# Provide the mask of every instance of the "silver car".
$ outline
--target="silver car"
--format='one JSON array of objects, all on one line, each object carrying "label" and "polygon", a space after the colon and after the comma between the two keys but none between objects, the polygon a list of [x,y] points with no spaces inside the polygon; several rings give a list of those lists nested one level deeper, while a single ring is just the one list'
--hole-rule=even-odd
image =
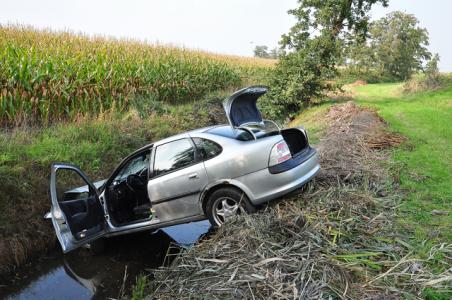
[{"label": "silver car", "polygon": [[51,168],[50,190],[52,205],[47,217],[52,219],[56,234],[65,253],[100,238],[159,228],[208,218],[214,226],[219,226],[232,216],[241,212],[252,212],[260,205],[297,189],[313,178],[320,169],[316,151],[309,146],[307,132],[302,128],[281,129],[272,121],[263,120],[261,114],[256,105],[257,99],[268,91],[264,86],[253,86],[238,91],[225,100],[223,105],[230,124],[207,127],[176,135],[145,146],[126,157],[106,180],[92,183],[82,171],[72,164],[54,163]]}]

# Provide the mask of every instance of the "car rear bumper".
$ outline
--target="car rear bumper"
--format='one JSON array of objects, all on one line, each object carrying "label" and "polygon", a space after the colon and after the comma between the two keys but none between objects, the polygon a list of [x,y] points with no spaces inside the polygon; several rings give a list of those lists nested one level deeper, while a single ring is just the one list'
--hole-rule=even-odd
[{"label": "car rear bumper", "polygon": [[312,150],[301,158],[297,159],[298,164],[291,163],[289,167],[282,168],[275,172],[275,168],[271,169],[268,168],[236,178],[236,180],[240,182],[247,187],[247,194],[252,204],[257,205],[264,203],[291,192],[302,186],[307,182],[313,178],[320,169],[317,152],[315,149],[310,149]]}]

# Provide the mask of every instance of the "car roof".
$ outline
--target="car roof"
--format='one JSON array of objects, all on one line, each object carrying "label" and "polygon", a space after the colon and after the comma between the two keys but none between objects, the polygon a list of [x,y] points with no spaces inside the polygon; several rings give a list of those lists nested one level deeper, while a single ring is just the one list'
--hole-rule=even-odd
[{"label": "car roof", "polygon": [[[198,133],[203,133],[207,132],[211,129],[217,127],[218,127],[218,125],[212,125],[214,126],[209,126],[191,130],[187,131],[159,140],[144,147],[143,148],[149,147],[150,145],[155,144],[162,144],[166,143],[183,138],[185,138],[190,135]],[[224,126],[225,125],[221,125],[219,126]]]}]

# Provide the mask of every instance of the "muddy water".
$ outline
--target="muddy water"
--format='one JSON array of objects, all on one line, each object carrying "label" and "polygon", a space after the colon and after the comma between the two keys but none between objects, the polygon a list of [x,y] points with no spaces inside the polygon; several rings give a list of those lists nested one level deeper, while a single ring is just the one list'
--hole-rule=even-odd
[{"label": "muddy water", "polygon": [[209,230],[210,226],[207,220],[188,224],[173,226],[152,233],[150,232],[130,235],[108,239],[106,245],[106,250],[103,254],[94,256],[87,249],[80,249],[66,255],[62,255],[61,250],[57,249],[29,265],[19,270],[11,281],[0,285],[0,299],[94,299],[117,298],[122,295],[130,293],[131,288],[136,281],[137,276],[147,269],[156,268],[169,261],[165,257],[167,253],[177,253],[181,248],[190,246]]}]

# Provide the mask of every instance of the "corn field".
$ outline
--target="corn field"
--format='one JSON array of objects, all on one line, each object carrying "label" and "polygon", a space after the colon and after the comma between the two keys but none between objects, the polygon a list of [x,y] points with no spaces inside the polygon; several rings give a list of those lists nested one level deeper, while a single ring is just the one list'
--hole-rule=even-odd
[{"label": "corn field", "polygon": [[91,37],[64,32],[54,32],[21,26],[0,26],[0,123],[4,125],[19,124],[25,121],[48,123],[61,120],[70,120],[80,116],[95,116],[107,111],[123,111],[129,108],[134,100],[149,97],[157,100],[175,104],[188,102],[211,91],[239,86],[260,77],[272,67],[274,61],[268,60],[219,55],[198,51],[159,45],[153,45],[131,40],[121,40],[98,37]]}]

